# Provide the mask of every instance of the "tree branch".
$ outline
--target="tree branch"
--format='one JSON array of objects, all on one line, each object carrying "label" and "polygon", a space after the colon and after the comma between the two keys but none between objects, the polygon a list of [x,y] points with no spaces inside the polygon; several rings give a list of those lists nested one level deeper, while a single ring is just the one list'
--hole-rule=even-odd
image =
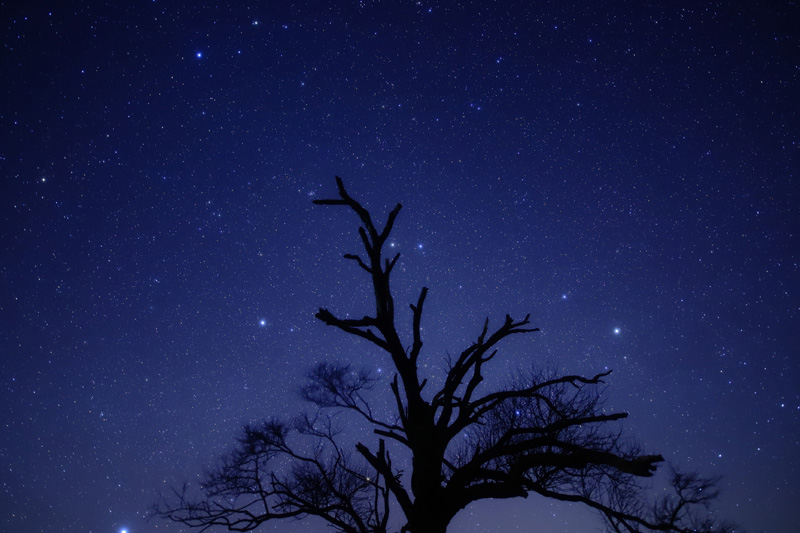
[{"label": "tree branch", "polygon": [[389,348],[385,340],[378,337],[369,329],[359,329],[363,327],[377,326],[377,320],[370,317],[365,317],[361,319],[340,319],[336,317],[326,309],[320,308],[315,317],[327,325],[332,325],[346,332],[366,339],[384,350],[388,350]]},{"label": "tree branch", "polygon": [[553,379],[540,383],[528,388],[519,390],[508,390],[495,392],[487,395],[469,404],[463,411],[467,421],[466,423],[474,423],[484,414],[500,403],[508,399],[532,397],[536,396],[539,391],[546,388],[561,384],[569,384],[578,387],[578,384],[597,384],[604,383],[601,378],[611,374],[612,370],[607,371],[596,375],[592,378],[587,378],[576,375],[571,375]]},{"label": "tree branch", "polygon": [[423,287],[422,289],[416,305],[410,304],[413,315],[413,322],[412,326],[413,332],[413,342],[411,350],[409,354],[409,359],[415,364],[419,356],[423,344],[421,338],[421,318],[423,309],[423,305],[427,295],[428,289],[427,287]]},{"label": "tree branch", "polygon": [[[448,371],[444,386],[434,396],[432,404],[435,408],[443,408],[437,424],[441,428],[447,427],[451,420],[455,408],[460,407],[458,420],[450,430],[451,437],[463,428],[468,419],[461,417],[467,415],[462,408],[469,405],[471,398],[479,384],[483,381],[482,366],[494,357],[496,350],[487,355],[489,351],[503,339],[513,334],[535,332],[540,328],[524,328],[529,322],[529,314],[523,320],[516,322],[507,314],[504,323],[486,340],[489,322],[487,317],[477,341],[464,350]],[[471,371],[471,375],[461,398],[455,398],[466,377]]]},{"label": "tree branch", "polygon": [[398,478],[392,470],[391,462],[385,448],[385,443],[382,438],[379,442],[379,449],[377,454],[373,454],[366,446],[361,443],[356,444],[356,448],[372,467],[384,477],[387,487],[394,495],[407,517],[412,512],[413,504],[409,495],[403,487]]}]

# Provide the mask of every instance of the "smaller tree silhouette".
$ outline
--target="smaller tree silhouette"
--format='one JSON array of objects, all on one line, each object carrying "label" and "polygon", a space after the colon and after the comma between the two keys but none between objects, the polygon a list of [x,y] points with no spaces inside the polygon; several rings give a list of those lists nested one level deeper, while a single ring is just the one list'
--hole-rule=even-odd
[{"label": "smaller tree silhouette", "polygon": [[[600,513],[610,531],[725,532],[732,527],[714,522],[708,508],[717,495],[716,480],[671,471],[672,494],[649,500],[640,481],[652,476],[663,456],[643,453],[635,443],[623,438],[617,422],[629,416],[623,412],[605,412],[601,387],[610,370],[590,377],[562,375],[540,370],[517,376],[507,387],[493,391],[483,384],[488,366],[498,358],[498,347],[508,336],[539,331],[529,325],[529,316],[517,321],[509,316],[493,331],[487,318],[477,339],[449,361],[441,388],[425,393],[427,381],[419,372],[423,345],[421,326],[427,288],[422,288],[416,303],[410,305],[412,324],[409,343],[404,343],[395,325],[394,301],[388,280],[400,254],[385,259],[382,252],[402,205],[398,204],[389,214],[384,228],[378,232],[368,211],[348,193],[337,176],[338,198],[313,201],[317,204],[349,207],[360,219],[359,235],[366,255],[345,254],[369,275],[374,294],[375,313],[358,319],[340,318],[321,308],[315,318],[372,344],[390,360],[395,370],[387,392],[395,411],[389,419],[377,415],[369,403],[377,378],[344,362],[322,362],[312,369],[300,395],[314,407],[314,415],[301,415],[289,421],[270,419],[258,425],[245,427],[235,449],[206,474],[197,492],[185,488],[156,506],[155,514],[203,530],[219,525],[233,531],[250,531],[271,520],[317,516],[330,524],[336,531],[356,533],[387,533],[390,511],[397,510],[403,515],[402,533],[444,533],[453,517],[469,504],[482,499],[527,497],[530,493],[562,501],[583,503]],[[353,412],[374,429],[351,449],[345,449],[336,414],[343,411]],[[411,456],[410,475],[393,464],[388,443]],[[468,431],[470,440],[456,438]]]}]

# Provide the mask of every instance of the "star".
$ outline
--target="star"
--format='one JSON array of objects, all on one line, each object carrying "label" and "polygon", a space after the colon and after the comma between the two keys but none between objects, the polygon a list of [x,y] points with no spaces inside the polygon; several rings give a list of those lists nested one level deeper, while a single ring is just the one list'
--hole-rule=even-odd
[{"label": "star", "polygon": [[260,319],[259,321],[259,325],[262,327],[264,327],[268,324],[267,323],[266,319]]},{"label": "star", "polygon": [[621,329],[619,327],[615,327],[613,330],[613,332],[615,335],[619,335],[621,333]]}]

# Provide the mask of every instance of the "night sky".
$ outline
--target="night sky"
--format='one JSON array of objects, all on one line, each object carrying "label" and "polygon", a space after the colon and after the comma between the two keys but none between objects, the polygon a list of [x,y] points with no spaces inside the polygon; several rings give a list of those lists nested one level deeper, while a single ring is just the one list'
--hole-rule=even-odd
[{"label": "night sky", "polygon": [[[630,436],[688,470],[723,476],[719,513],[750,531],[795,532],[800,491],[800,104],[800,13],[796,2],[430,2],[396,1],[200,3],[156,0],[120,2],[2,2],[0,105],[0,531],[138,533],[186,530],[146,516],[159,494],[196,477],[233,443],[241,424],[304,409],[296,394],[305,372],[317,361],[346,359],[385,375],[374,401],[385,402],[392,367],[372,346],[313,319],[318,307],[358,317],[373,310],[367,275],[341,254],[358,252],[357,218],[345,209],[312,205],[312,199],[336,197],[335,174],[381,222],[396,202],[404,204],[390,245],[402,254],[392,282],[404,326],[422,285],[430,287],[423,323],[425,371],[436,377],[446,357],[474,342],[487,315],[497,326],[507,312],[544,330],[508,341],[490,372],[496,382],[532,364],[590,376],[611,368],[607,406],[632,413],[624,426]],[[469,506],[452,522],[452,532],[588,532],[602,525],[590,511],[533,498]],[[272,524],[263,531],[328,531],[320,521]]]}]

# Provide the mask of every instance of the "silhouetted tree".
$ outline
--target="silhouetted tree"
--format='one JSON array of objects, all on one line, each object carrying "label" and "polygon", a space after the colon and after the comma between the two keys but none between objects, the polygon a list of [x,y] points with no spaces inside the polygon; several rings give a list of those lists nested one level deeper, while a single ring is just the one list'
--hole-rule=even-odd
[{"label": "silhouetted tree", "polygon": [[[416,303],[411,305],[410,343],[404,343],[396,326],[390,275],[400,255],[384,258],[383,250],[402,205],[390,211],[386,224],[379,232],[367,210],[347,192],[337,176],[338,198],[313,201],[317,204],[349,207],[359,218],[364,255],[345,254],[370,276],[375,302],[374,314],[355,319],[338,317],[326,309],[319,309],[316,319],[375,345],[389,357],[395,370],[388,390],[395,413],[388,419],[377,415],[367,398],[377,381],[370,373],[342,363],[321,362],[309,374],[301,396],[316,408],[314,415],[305,415],[288,422],[273,420],[245,428],[236,448],[205,476],[198,493],[185,489],[157,505],[156,514],[201,530],[218,525],[233,531],[249,531],[269,520],[318,516],[340,532],[387,532],[390,510],[399,510],[404,518],[403,533],[443,533],[454,516],[472,502],[492,498],[525,498],[532,493],[562,501],[582,503],[600,512],[609,530],[619,532],[660,531],[727,531],[730,527],[713,523],[707,506],[716,497],[715,480],[672,472],[673,494],[649,501],[640,480],[651,477],[663,456],[643,453],[638,446],[622,438],[617,422],[627,417],[627,413],[604,411],[600,387],[610,370],[588,377],[532,371],[497,391],[482,384],[488,366],[497,357],[499,344],[509,336],[539,331],[529,325],[529,316],[517,321],[508,316],[492,331],[488,318],[476,340],[449,361],[441,388],[428,392],[420,368],[423,344],[421,324],[428,288],[422,288]],[[373,428],[375,436],[344,450],[335,412],[352,411]],[[392,463],[390,446],[411,457],[410,476]],[[455,437],[469,431],[469,440]]]}]

